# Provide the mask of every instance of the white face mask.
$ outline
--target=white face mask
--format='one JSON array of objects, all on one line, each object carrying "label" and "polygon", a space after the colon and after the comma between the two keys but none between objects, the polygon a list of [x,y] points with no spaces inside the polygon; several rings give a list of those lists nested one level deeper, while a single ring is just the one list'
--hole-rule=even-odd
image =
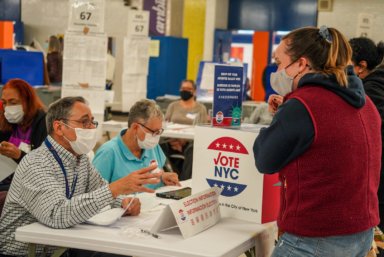
[{"label": "white face mask", "polygon": [[270,83],[273,90],[279,94],[279,95],[284,96],[289,93],[292,92],[293,88],[293,81],[294,77],[292,77],[288,76],[285,69],[275,72],[271,73],[270,78]]},{"label": "white face mask", "polygon": [[64,123],[62,123],[69,127],[75,130],[76,135],[76,139],[77,140],[73,141],[68,140],[64,135],[64,137],[69,143],[73,150],[74,151],[79,155],[84,154],[88,154],[95,146],[97,142],[97,130],[96,128],[92,129],[74,128],[71,127]]},{"label": "white face mask", "polygon": [[22,105],[14,105],[12,106],[7,106],[3,109],[5,110],[4,115],[8,122],[12,124],[16,124],[20,123],[23,119],[24,115],[24,113]]},{"label": "white face mask", "polygon": [[140,148],[143,149],[151,149],[155,147],[159,142],[160,138],[160,135],[155,136],[151,135],[153,134],[145,133],[145,137],[143,141],[139,140],[138,136],[137,139],[137,141]]}]

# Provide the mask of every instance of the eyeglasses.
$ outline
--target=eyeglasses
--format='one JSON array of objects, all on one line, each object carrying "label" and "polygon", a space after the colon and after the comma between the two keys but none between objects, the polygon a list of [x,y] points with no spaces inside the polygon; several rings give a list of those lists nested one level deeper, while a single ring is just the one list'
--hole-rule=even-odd
[{"label": "eyeglasses", "polygon": [[152,133],[152,136],[157,136],[162,134],[164,130],[163,128],[159,129],[160,130],[155,131],[149,128],[143,124],[141,123],[137,123],[140,125],[145,128]]},{"label": "eyeglasses", "polygon": [[70,121],[75,122],[81,124],[82,124],[82,128],[87,129],[92,128],[93,125],[96,129],[98,126],[98,122],[93,120],[86,119],[82,120],[77,120],[65,119],[61,119],[65,121]]}]

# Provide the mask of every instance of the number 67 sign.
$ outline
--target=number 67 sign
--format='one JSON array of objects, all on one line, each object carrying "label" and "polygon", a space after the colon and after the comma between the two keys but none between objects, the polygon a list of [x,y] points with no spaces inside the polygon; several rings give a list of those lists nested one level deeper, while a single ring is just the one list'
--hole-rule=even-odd
[{"label": "number 67 sign", "polygon": [[149,12],[147,11],[129,10],[127,15],[128,19],[127,36],[143,36],[147,37],[148,36],[149,26]]},{"label": "number 67 sign", "polygon": [[89,28],[90,32],[97,33],[103,33],[104,31],[105,2],[105,0],[70,0],[70,9],[68,29],[70,31],[83,31],[84,27]]}]

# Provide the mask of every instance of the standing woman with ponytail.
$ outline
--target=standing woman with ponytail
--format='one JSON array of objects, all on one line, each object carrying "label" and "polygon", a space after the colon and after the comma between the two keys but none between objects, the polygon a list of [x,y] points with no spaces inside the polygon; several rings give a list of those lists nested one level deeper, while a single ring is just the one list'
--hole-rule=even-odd
[{"label": "standing woman with ponytail", "polygon": [[280,96],[274,95],[269,98],[270,109],[275,113],[270,127],[261,130],[254,144],[254,153],[256,165],[260,172],[266,174],[279,173],[281,184],[280,210],[277,221],[278,227],[283,233],[273,252],[272,257],[283,256],[308,257],[312,256],[323,257],[364,257],[369,250],[373,239],[373,229],[379,222],[377,191],[379,183],[381,160],[380,116],[371,100],[365,96],[362,81],[353,73],[353,67],[348,65],[351,61],[352,51],[348,41],[338,30],[322,26],[321,28],[309,27],[294,30],[283,38],[275,53],[275,59],[278,69],[271,77],[271,86]]},{"label": "standing woman with ponytail", "polygon": [[7,82],[3,88],[1,96],[2,105],[2,109],[0,112],[0,154],[13,159],[18,163],[30,151],[40,146],[47,135],[44,106],[36,94],[34,89],[26,81],[19,79],[12,79]]}]

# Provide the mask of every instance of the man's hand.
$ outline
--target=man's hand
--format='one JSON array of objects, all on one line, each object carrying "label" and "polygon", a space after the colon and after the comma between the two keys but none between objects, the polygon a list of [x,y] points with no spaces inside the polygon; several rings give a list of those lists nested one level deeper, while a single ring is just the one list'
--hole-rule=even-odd
[{"label": "man's hand", "polygon": [[126,210],[123,216],[138,216],[140,213],[141,207],[141,203],[139,199],[130,197],[131,198],[127,198],[123,199],[122,204],[122,208]]},{"label": "man's hand", "polygon": [[181,186],[180,182],[179,184],[178,174],[173,172],[163,172],[161,178],[165,185],[174,185]]},{"label": "man's hand", "polygon": [[160,177],[162,173],[149,173],[157,167],[157,165],[149,165],[151,166],[133,172],[126,176],[109,184],[109,187],[111,191],[114,198],[122,194],[130,194],[136,192],[145,192],[152,193],[155,191],[152,189],[150,189],[144,186],[146,184],[156,184],[160,182]]}]

